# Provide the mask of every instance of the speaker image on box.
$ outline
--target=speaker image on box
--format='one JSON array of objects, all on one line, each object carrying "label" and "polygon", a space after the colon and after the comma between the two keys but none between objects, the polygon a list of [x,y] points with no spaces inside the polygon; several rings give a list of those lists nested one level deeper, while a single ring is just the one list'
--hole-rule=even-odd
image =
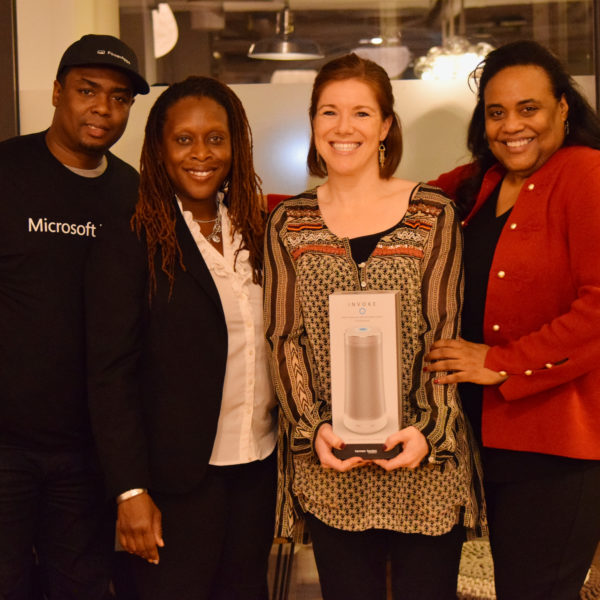
[{"label": "speaker image on box", "polygon": [[345,401],[343,421],[345,426],[354,433],[365,434],[379,431],[386,426],[388,419],[386,412],[383,371],[382,331],[374,327],[355,327],[344,330],[345,372]]}]

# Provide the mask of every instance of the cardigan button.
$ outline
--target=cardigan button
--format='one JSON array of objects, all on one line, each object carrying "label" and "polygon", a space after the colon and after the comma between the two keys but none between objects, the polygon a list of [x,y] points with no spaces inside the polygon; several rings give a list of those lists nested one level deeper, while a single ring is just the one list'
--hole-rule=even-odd
[{"label": "cardigan button", "polygon": [[510,227],[511,230],[515,230],[517,227],[517,223],[511,223],[509,227]]},{"label": "cardigan button", "polygon": [[533,371],[529,369],[524,372],[524,374],[527,376],[531,376],[533,373]]},{"label": "cardigan button", "polygon": [[366,281],[361,281],[361,287],[365,288],[367,285]]},{"label": "cardigan button", "polygon": [[501,270],[497,272],[497,277],[501,279],[505,277],[506,274],[505,271]]},{"label": "cardigan button", "polygon": [[365,262],[362,262],[358,264],[359,269],[360,268],[364,268],[365,266]]},{"label": "cardigan button", "polygon": [[502,370],[498,372],[500,376],[505,377],[507,376],[507,372],[503,370]]},{"label": "cardigan button", "polygon": [[500,330],[500,325],[496,324],[495,323],[492,327],[492,330],[497,332],[498,331]]},{"label": "cardigan button", "polygon": [[533,191],[535,187],[535,184],[531,183],[527,186],[527,188],[529,191]]},{"label": "cardigan button", "polygon": [[546,363],[545,366],[546,369],[551,369],[554,365],[551,363]]}]

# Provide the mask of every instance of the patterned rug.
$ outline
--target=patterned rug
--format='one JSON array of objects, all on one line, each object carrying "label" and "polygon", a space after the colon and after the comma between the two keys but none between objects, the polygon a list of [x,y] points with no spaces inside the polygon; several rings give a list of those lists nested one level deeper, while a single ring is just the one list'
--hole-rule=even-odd
[{"label": "patterned rug", "polygon": [[[488,541],[478,540],[465,543],[463,547],[458,584],[457,598],[461,600],[495,600],[492,560]],[[600,570],[597,565],[593,565],[580,594],[580,600],[600,600]]]}]

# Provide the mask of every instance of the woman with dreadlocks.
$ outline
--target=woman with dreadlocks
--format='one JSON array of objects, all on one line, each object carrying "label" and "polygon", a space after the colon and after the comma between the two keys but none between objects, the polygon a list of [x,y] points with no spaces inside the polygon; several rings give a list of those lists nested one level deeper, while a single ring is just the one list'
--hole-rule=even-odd
[{"label": "woman with dreadlocks", "polygon": [[274,451],[276,441],[275,404],[269,377],[262,325],[262,275],[265,216],[261,203],[260,181],[253,168],[251,131],[241,102],[227,86],[208,77],[191,77],[166,89],[149,113],[142,153],[139,199],[131,222],[117,226],[105,237],[100,236],[89,265],[88,287],[90,391],[90,411],[108,488],[118,505],[117,539],[132,556],[132,569],[141,599],[234,598],[253,600],[267,598],[266,571],[273,530],[276,481]]}]

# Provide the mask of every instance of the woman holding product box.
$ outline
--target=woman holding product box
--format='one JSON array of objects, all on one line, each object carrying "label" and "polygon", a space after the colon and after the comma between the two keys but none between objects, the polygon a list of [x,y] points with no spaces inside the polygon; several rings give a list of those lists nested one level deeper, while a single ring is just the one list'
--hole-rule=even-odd
[{"label": "woman holding product box", "polygon": [[[306,519],[312,538],[324,599],[386,599],[386,560],[391,557],[394,598],[441,600],[455,598],[459,558],[466,529],[478,529],[482,524],[479,488],[467,427],[454,386],[434,386],[432,377],[423,372],[424,357],[434,339],[458,336],[462,293],[461,232],[452,203],[435,188],[392,177],[402,153],[402,137],[389,78],[381,66],[352,54],[331,61],[322,68],[314,84],[310,109],[312,136],[307,164],[312,174],[328,178],[325,183],[277,206],[268,223],[265,256],[265,303],[267,339],[271,348],[272,371],[280,408],[278,527],[281,535],[299,537],[301,520]],[[333,454],[345,444],[332,430],[328,297],[336,291],[399,290],[401,298],[402,426],[384,442],[387,450],[400,446],[402,451],[392,458],[369,461],[356,456],[342,461]]]},{"label": "woman holding product box", "polygon": [[600,536],[600,267],[600,122],[556,57],[536,42],[520,41],[497,49],[485,58],[478,84],[478,99],[469,128],[468,142],[474,162],[441,176],[436,183],[456,197],[465,214],[465,304],[463,314],[463,339],[438,340],[428,356],[430,372],[440,371],[439,384],[461,383],[461,396],[467,413],[481,441],[497,596],[501,600],[568,600],[578,597]]},{"label": "woman holding product box", "polygon": [[90,411],[108,488],[118,502],[117,538],[132,557],[131,565],[140,598],[167,600],[267,600],[267,561],[273,537],[276,483],[276,404],[269,375],[263,327],[262,274],[265,215],[252,159],[251,133],[241,101],[226,85],[207,77],[191,77],[164,90],[149,113],[142,152],[140,194],[133,220],[119,223],[109,236],[100,236],[89,268],[89,318]]}]

